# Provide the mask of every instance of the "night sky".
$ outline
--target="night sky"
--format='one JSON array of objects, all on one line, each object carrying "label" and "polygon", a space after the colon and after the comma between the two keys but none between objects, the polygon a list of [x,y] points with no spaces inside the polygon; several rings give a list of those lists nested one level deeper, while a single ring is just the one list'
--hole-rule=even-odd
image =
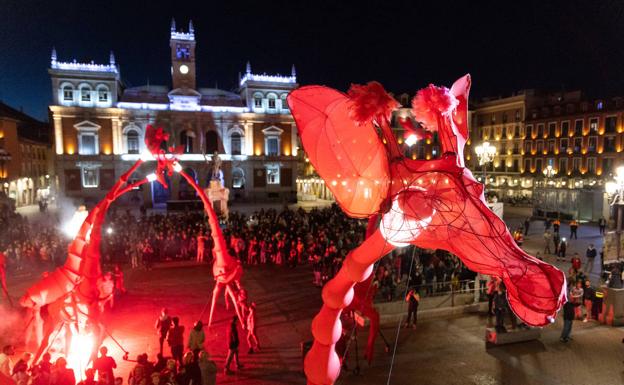
[{"label": "night sky", "polygon": [[60,61],[79,60],[107,63],[110,49],[115,52],[123,80],[130,86],[146,84],[170,84],[169,27],[172,15],[186,31],[189,18],[194,21],[197,44],[198,86],[234,89],[238,73],[249,59],[254,73],[288,74],[292,63],[296,65],[300,84],[320,83],[346,90],[351,82],[381,81],[389,91],[412,93],[429,83],[449,85],[467,71],[473,75],[473,96],[505,95],[522,88],[583,89],[593,96],[624,95],[624,1],[518,1],[500,2],[389,1],[252,1],[220,0],[156,2],[65,0],[61,1],[0,0],[0,100],[39,118],[47,119],[47,106],[51,98],[50,80],[47,71],[52,46],[56,47]]}]

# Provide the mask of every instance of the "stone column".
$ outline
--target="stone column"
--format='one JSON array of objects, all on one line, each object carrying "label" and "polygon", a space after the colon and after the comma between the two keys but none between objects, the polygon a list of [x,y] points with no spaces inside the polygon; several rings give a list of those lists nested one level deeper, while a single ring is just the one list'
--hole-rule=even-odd
[{"label": "stone column", "polygon": [[61,155],[64,153],[63,142],[63,135],[62,118],[54,113],[53,120],[54,124],[55,142],[55,150],[56,154]]},{"label": "stone column", "polygon": [[253,140],[254,142],[253,127],[253,123],[247,122],[245,122],[244,125],[245,143],[245,147],[244,154],[250,156],[254,155]]},{"label": "stone column", "polygon": [[112,147],[113,154],[117,155],[122,153],[122,147],[123,149],[122,143],[121,136],[121,123],[119,117],[112,117],[111,121],[112,121]]}]

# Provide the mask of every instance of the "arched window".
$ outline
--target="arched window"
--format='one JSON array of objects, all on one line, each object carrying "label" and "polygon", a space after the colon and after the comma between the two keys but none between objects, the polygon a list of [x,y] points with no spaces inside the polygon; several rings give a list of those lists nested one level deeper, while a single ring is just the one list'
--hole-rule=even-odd
[{"label": "arched window", "polygon": [[232,169],[232,188],[236,189],[240,189],[244,188],[245,181],[243,169],[237,167]]},{"label": "arched window", "polygon": [[84,102],[90,102],[91,100],[91,88],[85,85],[84,85],[80,87],[81,101]]},{"label": "arched window", "polygon": [[184,154],[185,153],[192,153],[193,151],[193,143],[195,135],[196,134],[192,131],[188,130],[189,131],[184,131],[180,133],[180,143],[183,147]]},{"label": "arched window", "polygon": [[206,140],[205,141],[206,150],[206,154],[212,154],[219,151],[219,137],[216,131],[210,130],[212,131],[208,131],[205,135]]},{"label": "arched window", "polygon": [[263,107],[262,102],[263,104],[263,94],[259,92],[255,92],[253,96],[253,104],[254,108],[261,108]]},{"label": "arched window", "polygon": [[281,109],[286,111],[290,108],[289,107],[287,103],[287,94],[282,94],[280,95],[281,103]]},{"label": "arched window", "polygon": [[65,85],[63,88],[63,100],[66,101],[73,101],[74,99],[74,90],[73,86],[69,85]]},{"label": "arched window", "polygon": [[240,133],[236,132],[233,132],[230,137],[230,143],[231,155],[241,155],[242,151],[242,139]]},{"label": "arched window", "polygon": [[268,109],[276,109],[276,103],[277,97],[276,95],[271,93],[267,95],[268,103]]},{"label": "arched window", "polygon": [[130,154],[139,154],[139,133],[134,130],[129,130],[126,135],[127,145],[127,153]]},{"label": "arched window", "polygon": [[108,87],[104,85],[99,85],[97,88],[98,102],[103,103],[105,103],[109,101],[110,93]]}]

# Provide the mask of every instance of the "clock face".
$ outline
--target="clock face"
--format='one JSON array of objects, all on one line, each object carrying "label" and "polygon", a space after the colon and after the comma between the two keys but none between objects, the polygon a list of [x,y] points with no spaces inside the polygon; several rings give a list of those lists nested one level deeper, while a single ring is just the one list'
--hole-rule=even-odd
[{"label": "clock face", "polygon": [[179,68],[180,73],[183,74],[187,74],[189,71],[189,69],[187,65],[181,65]]}]

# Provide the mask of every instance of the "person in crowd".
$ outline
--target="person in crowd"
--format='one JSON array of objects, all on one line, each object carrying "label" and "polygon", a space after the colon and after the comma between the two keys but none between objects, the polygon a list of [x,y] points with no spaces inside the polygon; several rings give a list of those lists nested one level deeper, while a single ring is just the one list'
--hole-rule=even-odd
[{"label": "person in crowd", "polygon": [[413,329],[416,329],[417,321],[417,314],[418,306],[420,301],[420,297],[417,291],[413,288],[409,290],[405,300],[408,304],[408,313],[407,320],[404,326],[406,328],[411,325]]},{"label": "person in crowd", "polygon": [[181,365],[182,365],[184,349],[184,326],[179,325],[179,317],[172,317],[172,325],[168,333],[167,341],[170,347],[171,353],[172,358],[176,360]]},{"label": "person in crowd", "polygon": [[562,238],[560,243],[558,249],[557,261],[560,261],[565,262],[566,260],[567,243],[565,238]]},{"label": "person in crowd", "polygon": [[203,264],[204,260],[205,250],[205,246],[207,239],[206,235],[202,232],[200,232],[197,237],[197,252],[196,261]]},{"label": "person in crowd", "polygon": [[150,385],[149,383],[151,379],[150,376],[151,375],[146,354],[141,354],[137,356],[136,363],[129,375],[128,382],[129,385]]},{"label": "person in crowd", "polygon": [[237,328],[238,318],[234,316],[227,331],[227,335],[228,351],[224,369],[224,373],[228,375],[234,374],[233,373],[230,368],[232,360],[234,360],[237,367],[237,369],[242,369],[243,365],[239,361],[239,356],[238,351],[240,342]]},{"label": "person in crowd", "polygon": [[550,230],[545,230],[544,235],[543,233],[544,243],[544,254],[547,255],[552,253],[551,250],[551,245],[553,236]]},{"label": "person in crowd", "polygon": [[0,354],[0,372],[7,377],[12,377],[12,371],[13,365],[11,360],[11,356],[15,355],[15,349],[13,345],[5,345],[2,350]]},{"label": "person in crowd", "polygon": [[495,314],[493,305],[495,296],[498,291],[498,287],[500,286],[500,279],[497,277],[491,276],[491,277],[487,284],[488,309],[488,316],[494,316]]},{"label": "person in crowd", "polygon": [[557,256],[557,260],[559,260],[559,249],[561,241],[560,235],[558,232],[554,232],[553,235],[554,254]]},{"label": "person in crowd", "polygon": [[571,301],[569,301],[564,304],[563,309],[563,319],[564,324],[560,338],[561,342],[567,343],[571,338],[570,336],[572,329],[573,322],[575,318],[575,309],[580,306],[580,303],[576,303]]},{"label": "person in crowd", "polygon": [[507,311],[508,306],[506,296],[505,289],[503,285],[498,285],[497,291],[494,297],[494,310],[496,318],[496,324],[495,328],[498,333],[504,333],[507,331],[504,325],[504,318]]},{"label": "person in crowd", "polygon": [[217,366],[215,362],[211,360],[208,351],[200,351],[198,363],[201,373],[201,379],[202,377],[201,385],[216,385]]},{"label": "person in crowd", "polygon": [[67,368],[67,360],[63,357],[59,357],[56,361],[54,367],[52,371],[50,385],[75,385],[76,383],[74,372],[72,369]]},{"label": "person in crowd", "polygon": [[557,218],[552,222],[553,228],[553,232],[555,233],[559,233],[559,231],[561,223],[559,219]]},{"label": "person in crowd", "polygon": [[124,274],[119,264],[114,265],[113,276],[115,287],[115,289],[118,294],[125,294],[127,291],[124,284]]},{"label": "person in crowd", "polygon": [[[101,381],[96,381],[95,378],[95,370],[92,368],[90,368],[85,370],[85,378],[84,380],[79,382],[78,385],[100,385]],[[114,379],[113,381],[113,385],[114,385]]]},{"label": "person in crowd", "polygon": [[248,354],[252,354],[259,350],[259,344],[256,332],[256,303],[252,301],[248,309],[246,317],[247,341],[249,348]]},{"label": "person in crowd", "polygon": [[176,381],[177,373],[177,367],[175,359],[168,359],[166,363],[166,367],[160,373],[160,380],[163,384],[168,385],[177,385]]},{"label": "person in crowd", "polygon": [[526,217],[523,224],[524,226],[524,234],[525,236],[528,235],[530,227],[530,217]]},{"label": "person in crowd", "polygon": [[584,284],[583,293],[583,303],[585,307],[586,314],[582,322],[588,322],[589,319],[592,319],[592,307],[594,298],[596,293],[595,289],[593,289],[589,280],[586,280]]},{"label": "person in crowd", "polygon": [[163,351],[163,344],[166,339],[172,323],[171,318],[168,313],[168,308],[162,308],[160,316],[157,319],[155,326],[157,333],[159,337],[159,351],[162,355]]},{"label": "person in crowd", "polygon": [[99,299],[98,304],[101,312],[105,312],[103,311],[108,303],[110,309],[112,309],[114,305],[114,292],[115,284],[113,278],[112,272],[106,272],[97,282],[98,289],[99,293]]},{"label": "person in crowd", "polygon": [[32,357],[32,354],[28,352],[24,352],[13,368],[12,373],[12,377],[17,385],[29,385],[30,381],[29,368],[29,363]]},{"label": "person in crowd", "polygon": [[93,368],[97,371],[98,377],[98,381],[104,385],[114,385],[115,378],[113,370],[117,368],[117,364],[113,358],[107,355],[108,354],[108,350],[106,346],[101,346],[99,350],[100,356],[94,361]]},{"label": "person in crowd", "polygon": [[586,260],[585,269],[584,269],[588,276],[593,270],[594,264],[595,259],[597,255],[597,251],[594,246],[594,244],[590,244],[587,249],[586,252]]},{"label": "person in crowd", "polygon": [[201,370],[198,364],[197,360],[195,360],[193,352],[189,351],[184,354],[183,363],[180,367],[180,369],[176,378],[178,385],[187,385],[202,384],[202,379]]},{"label": "person in crowd", "polygon": [[194,354],[197,358],[199,351],[204,350],[205,334],[203,328],[203,324],[201,320],[198,320],[194,326],[191,330],[189,334],[189,338],[187,346]]},{"label": "person in crowd", "polygon": [[167,366],[167,364],[168,358],[164,357],[161,353],[157,353],[156,363],[154,365],[154,372],[158,372],[159,373],[163,371]]},{"label": "person in crowd", "polygon": [[606,230],[607,222],[605,218],[604,217],[600,217],[600,218],[598,221],[599,233],[600,235],[604,235]]},{"label": "person in crowd", "polygon": [[570,222],[569,227],[570,225],[570,239],[578,239],[577,232],[579,226],[579,222],[575,219],[574,219]]},{"label": "person in crowd", "polygon": [[583,286],[585,282],[577,281],[574,286],[570,292],[570,301],[574,303],[579,305],[574,308],[575,318],[578,319],[582,319],[582,309],[580,305],[583,303],[584,293]]}]

